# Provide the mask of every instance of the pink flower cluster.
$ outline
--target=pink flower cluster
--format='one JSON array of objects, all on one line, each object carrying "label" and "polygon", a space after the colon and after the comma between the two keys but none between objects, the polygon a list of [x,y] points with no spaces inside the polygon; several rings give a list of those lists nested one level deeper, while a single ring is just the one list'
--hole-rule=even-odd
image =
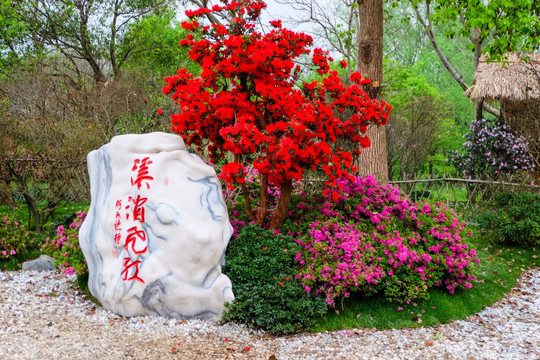
[{"label": "pink flower cluster", "polygon": [[3,220],[0,224],[0,261],[10,261],[11,257],[23,254],[34,245],[34,239],[29,234],[24,225],[17,222],[13,216],[9,215],[4,215]]},{"label": "pink flower cluster", "polygon": [[59,268],[67,275],[73,275],[74,273],[81,274],[87,270],[86,263],[79,242],[78,232],[86,216],[85,212],[77,212],[76,217],[67,229],[63,225],[57,226],[57,236],[53,239],[47,238],[44,244],[40,245],[42,251],[55,258]]},{"label": "pink flower cluster", "polygon": [[316,222],[311,225],[310,237],[305,241],[299,238],[298,242],[303,248],[303,252],[298,252],[295,258],[303,267],[295,278],[304,284],[304,288],[308,293],[312,290],[309,285],[316,286],[315,295],[325,293],[327,303],[333,304],[335,296],[349,296],[351,291],[356,291],[378,283],[386,275],[380,264],[383,258],[377,257],[376,250],[366,234],[360,231],[350,224],[343,225],[331,220],[326,226]]},{"label": "pink flower cluster", "polygon": [[312,221],[309,231],[296,241],[303,247],[296,257],[300,267],[297,278],[307,291],[315,290],[315,294],[324,293],[328,304],[334,304],[335,298],[348,297],[352,291],[368,293],[383,292],[386,298],[399,302],[428,297],[427,289],[434,286],[445,286],[452,294],[457,287],[470,288],[474,279],[472,264],[479,261],[474,250],[462,240],[472,234],[465,229],[467,224],[459,219],[458,215],[442,204],[414,203],[400,193],[398,189],[389,185],[381,186],[372,176],[351,181],[345,179],[339,180],[336,187],[326,190],[317,209],[300,201],[294,214],[296,221]]}]

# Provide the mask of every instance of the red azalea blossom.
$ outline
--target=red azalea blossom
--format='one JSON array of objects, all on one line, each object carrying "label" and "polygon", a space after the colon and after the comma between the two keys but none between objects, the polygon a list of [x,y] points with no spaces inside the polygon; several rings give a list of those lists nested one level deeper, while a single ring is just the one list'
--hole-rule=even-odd
[{"label": "red azalea blossom", "polygon": [[[221,0],[221,6],[185,12],[192,20],[182,23],[183,28],[191,32],[197,31],[199,40],[189,34],[180,43],[189,48],[189,57],[203,69],[198,78],[183,69],[178,70],[177,74],[164,79],[167,84],[162,91],[170,95],[180,109],[172,117],[172,130],[180,134],[188,145],[200,146],[207,141],[210,160],[216,164],[229,152],[234,155],[234,160],[222,167],[220,176],[229,188],[245,187],[246,169],[253,168],[261,175],[263,188],[272,183],[280,188],[280,202],[270,224],[271,229],[279,227],[285,218],[293,181],[300,180],[308,169],[323,171],[331,181],[349,175],[353,166],[352,153],[334,145],[340,139],[351,139],[355,146],[352,151],[357,152],[370,145],[369,138],[358,135],[365,132],[370,124],[385,125],[392,107],[384,102],[370,99],[361,86],[371,82],[356,71],[351,74],[352,85],[346,86],[336,71],[330,70],[331,57],[321,49],[313,49],[312,60],[315,71],[322,76],[322,80],[305,83],[300,80],[300,68],[293,61],[309,53],[313,40],[309,35],[282,28],[279,20],[270,22],[274,29],[265,34],[255,31],[254,24],[265,5],[261,0],[247,0],[240,2]],[[232,23],[226,26],[216,25],[200,28],[194,17],[220,11],[231,11]],[[245,208],[250,220],[262,225],[266,212],[268,199],[260,199],[260,209]],[[353,113],[349,119],[338,118],[337,113]],[[343,60],[340,65],[347,66]]]},{"label": "red azalea blossom", "polygon": [[157,112],[158,115],[161,115],[163,113],[162,109],[158,109]]}]

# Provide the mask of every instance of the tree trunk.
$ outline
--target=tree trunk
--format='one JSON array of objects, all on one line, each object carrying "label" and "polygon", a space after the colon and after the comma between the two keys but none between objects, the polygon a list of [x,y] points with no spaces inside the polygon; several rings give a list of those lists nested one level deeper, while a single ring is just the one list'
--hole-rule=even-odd
[{"label": "tree trunk", "polygon": [[287,180],[281,185],[280,192],[280,197],[277,206],[270,224],[270,229],[279,229],[283,223],[287,216],[293,188],[292,180]]},{"label": "tree trunk", "polygon": [[261,181],[260,196],[260,205],[258,210],[256,224],[261,225],[264,223],[264,220],[268,206],[268,174],[263,174],[262,177]]},{"label": "tree trunk", "polygon": [[39,233],[42,231],[41,226],[40,215],[38,206],[36,201],[31,195],[29,190],[25,184],[18,184],[18,189],[23,195],[25,199],[26,204],[28,208],[29,215],[28,220],[28,229],[32,229],[32,218],[34,221],[35,226],[34,230]]},{"label": "tree trunk", "polygon": [[479,101],[475,103],[475,117],[476,121],[478,121],[482,120],[483,116],[483,106],[484,102],[483,100],[479,100]]},{"label": "tree trunk", "polygon": [[0,179],[0,205],[2,205],[13,206],[14,204],[12,193],[10,186],[11,185],[2,179]]},{"label": "tree trunk", "polygon": [[[383,0],[356,0],[358,5],[360,23],[360,27],[358,33],[358,52],[357,69],[364,77],[372,80],[372,83],[367,85],[365,89],[372,99],[381,99],[383,51]],[[371,141],[371,147],[363,149],[358,161],[358,176],[374,175],[381,183],[388,183],[389,180],[388,175],[386,131],[384,126],[373,126],[368,130],[367,135]]]}]

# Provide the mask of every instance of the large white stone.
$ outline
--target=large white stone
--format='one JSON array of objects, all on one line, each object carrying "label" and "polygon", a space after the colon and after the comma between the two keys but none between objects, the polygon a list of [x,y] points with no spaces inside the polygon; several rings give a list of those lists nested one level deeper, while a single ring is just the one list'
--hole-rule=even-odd
[{"label": "large white stone", "polygon": [[213,168],[205,163],[197,156],[188,152],[180,136],[163,133],[153,133],[142,135],[124,135],[113,138],[109,144],[89,153],[88,160],[92,199],[89,212],[80,230],[80,244],[88,264],[90,291],[104,307],[122,316],[157,315],[175,318],[198,318],[216,321],[220,319],[225,303],[234,299],[231,282],[221,271],[225,251],[232,232],[219,181]]}]

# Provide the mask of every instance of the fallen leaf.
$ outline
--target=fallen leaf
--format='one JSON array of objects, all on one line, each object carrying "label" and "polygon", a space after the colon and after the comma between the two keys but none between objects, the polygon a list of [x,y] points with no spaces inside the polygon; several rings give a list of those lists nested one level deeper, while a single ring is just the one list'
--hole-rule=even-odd
[{"label": "fallen leaf", "polygon": [[91,315],[95,313],[96,308],[94,307],[87,309],[85,313],[87,315]]}]

